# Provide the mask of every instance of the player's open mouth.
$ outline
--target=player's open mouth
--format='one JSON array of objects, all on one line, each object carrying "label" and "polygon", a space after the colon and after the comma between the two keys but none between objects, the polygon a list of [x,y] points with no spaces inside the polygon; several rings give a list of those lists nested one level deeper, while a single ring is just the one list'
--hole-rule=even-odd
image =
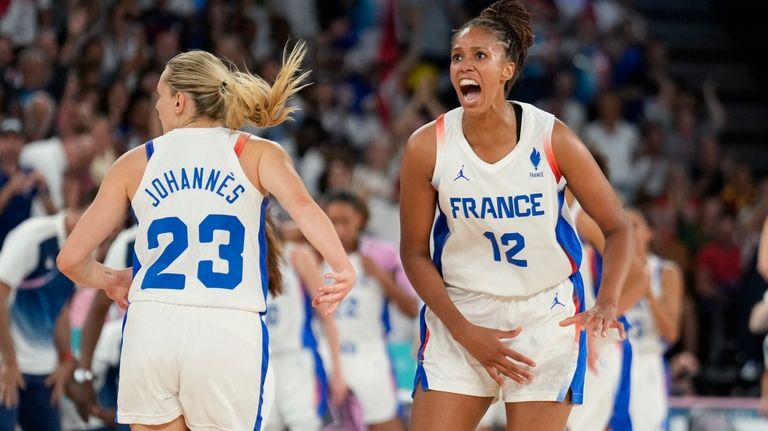
[{"label": "player's open mouth", "polygon": [[465,102],[471,103],[476,101],[480,98],[481,92],[481,88],[478,82],[471,79],[465,78],[460,80],[459,85],[462,96]]}]

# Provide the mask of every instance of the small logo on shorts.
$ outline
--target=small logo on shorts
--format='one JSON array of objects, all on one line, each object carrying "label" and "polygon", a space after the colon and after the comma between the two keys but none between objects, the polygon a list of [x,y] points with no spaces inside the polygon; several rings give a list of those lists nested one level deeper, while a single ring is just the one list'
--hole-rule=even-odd
[{"label": "small logo on shorts", "polygon": [[466,181],[469,181],[469,178],[465,176],[464,171],[464,165],[462,165],[453,181],[464,178]]},{"label": "small logo on shorts", "polygon": [[550,308],[550,310],[554,308],[557,305],[561,305],[559,306],[565,307],[565,304],[559,301],[558,294],[556,291],[555,296],[553,302]]}]

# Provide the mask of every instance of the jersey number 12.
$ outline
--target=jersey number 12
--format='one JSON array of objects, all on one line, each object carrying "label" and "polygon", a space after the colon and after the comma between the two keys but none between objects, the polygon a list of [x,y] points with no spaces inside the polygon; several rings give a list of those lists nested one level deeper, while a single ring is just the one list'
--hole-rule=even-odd
[{"label": "jersey number 12", "polygon": [[522,234],[515,232],[511,232],[505,233],[499,238],[496,237],[495,233],[488,231],[483,234],[491,243],[494,261],[501,262],[501,246],[509,247],[505,252],[506,261],[513,265],[521,267],[528,267],[528,262],[524,259],[516,259],[515,256],[525,248],[525,240]]}]

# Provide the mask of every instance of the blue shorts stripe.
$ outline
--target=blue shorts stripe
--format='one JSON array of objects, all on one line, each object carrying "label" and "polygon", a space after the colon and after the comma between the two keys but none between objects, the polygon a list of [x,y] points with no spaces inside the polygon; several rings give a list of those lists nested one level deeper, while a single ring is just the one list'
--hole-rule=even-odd
[{"label": "blue shorts stripe", "polygon": [[264,389],[267,373],[269,361],[269,337],[267,328],[262,316],[261,320],[262,332],[262,350],[261,373],[260,391],[258,407],[255,424],[253,430],[256,431],[261,431],[263,423],[263,418],[262,411],[264,400]]}]

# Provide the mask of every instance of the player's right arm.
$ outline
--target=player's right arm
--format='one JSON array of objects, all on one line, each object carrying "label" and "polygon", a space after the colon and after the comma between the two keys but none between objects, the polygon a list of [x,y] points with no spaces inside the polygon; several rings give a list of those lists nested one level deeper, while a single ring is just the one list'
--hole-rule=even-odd
[{"label": "player's right arm", "polygon": [[60,270],[78,285],[103,289],[122,307],[127,307],[127,296],[132,276],[131,269],[117,270],[106,266],[94,259],[93,252],[115,229],[123,223],[128,210],[128,200],[136,191],[147,161],[144,147],[140,146],[126,153],[115,162],[105,177],[93,202],[84,213],[67,239],[58,256],[57,263]]},{"label": "player's right arm", "polygon": [[502,385],[501,373],[520,383],[532,378],[531,373],[507,358],[535,366],[532,360],[505,346],[499,339],[515,337],[520,331],[520,327],[509,332],[479,327],[470,323],[460,312],[448,295],[443,279],[432,262],[429,245],[430,233],[434,219],[437,197],[437,193],[431,182],[436,160],[435,123],[430,123],[416,131],[407,142],[401,166],[401,257],[406,273],[414,288],[428,307],[443,323],[456,341],[466,348],[485,368],[491,377]]}]

